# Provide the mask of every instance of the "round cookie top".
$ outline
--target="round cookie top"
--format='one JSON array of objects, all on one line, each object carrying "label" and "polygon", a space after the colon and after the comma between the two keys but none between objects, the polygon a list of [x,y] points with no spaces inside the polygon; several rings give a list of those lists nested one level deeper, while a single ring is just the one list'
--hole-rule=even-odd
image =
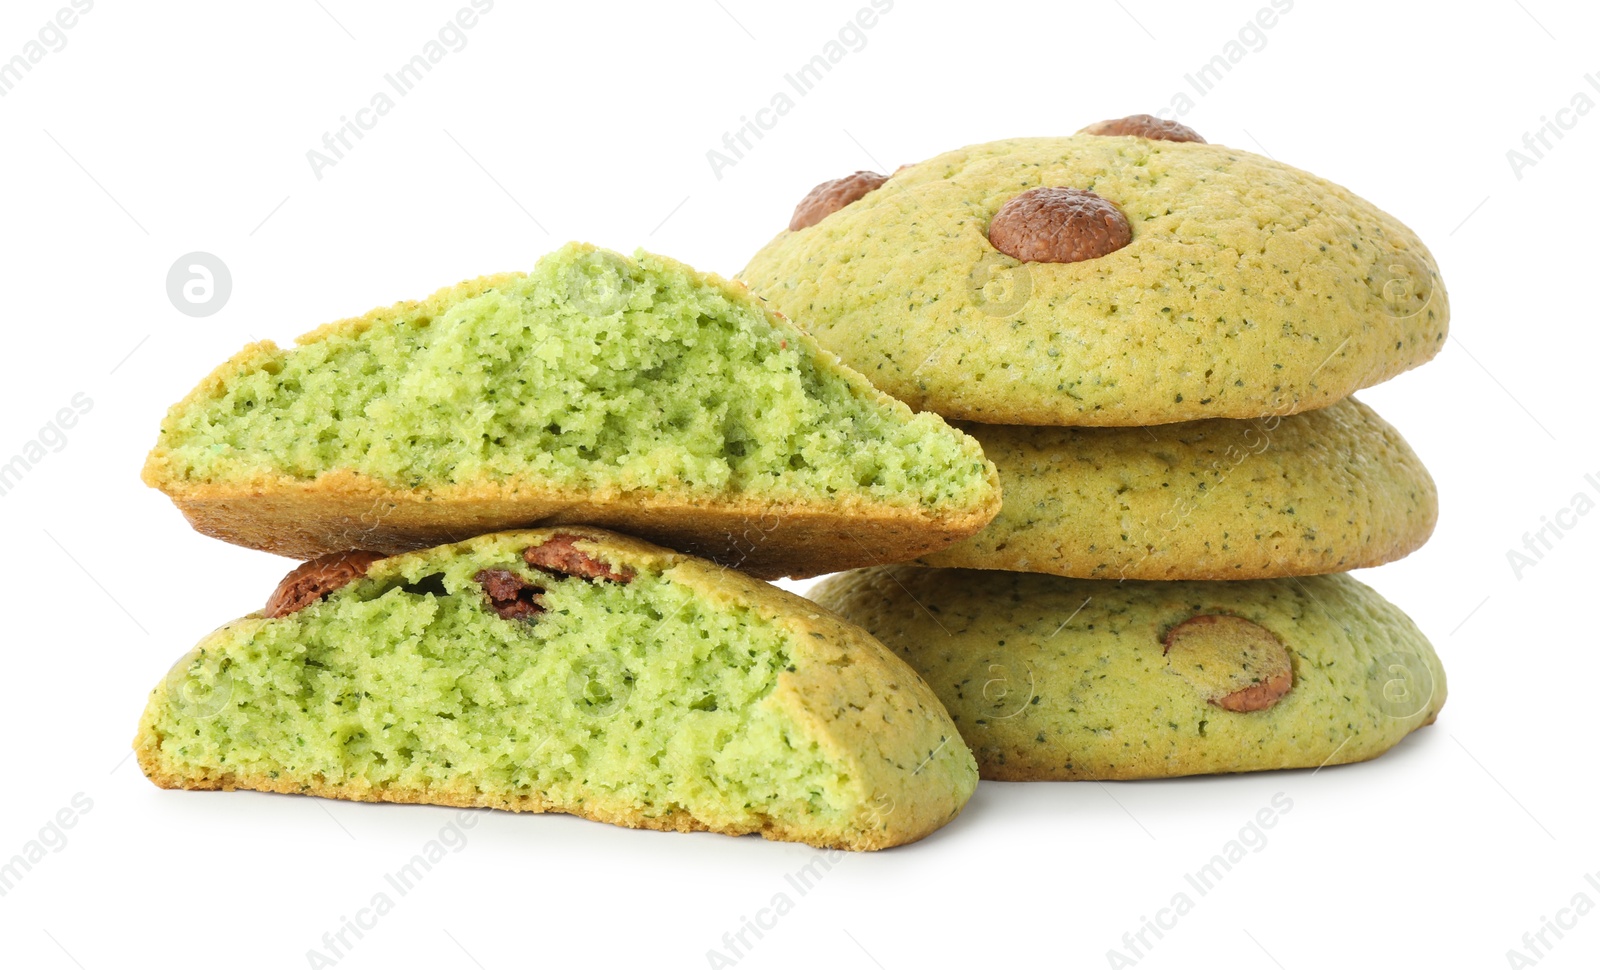
[{"label": "round cookie top", "polygon": [[884,390],[919,409],[987,423],[1100,426],[1148,425],[1212,417],[1248,418],[1320,408],[1431,359],[1447,336],[1448,300],[1434,259],[1416,236],[1397,220],[1338,185],[1267,158],[1203,141],[1082,133],[1070,137],[1020,138],[969,146],[908,167],[802,229],[783,231],[753,258],[739,278]]}]

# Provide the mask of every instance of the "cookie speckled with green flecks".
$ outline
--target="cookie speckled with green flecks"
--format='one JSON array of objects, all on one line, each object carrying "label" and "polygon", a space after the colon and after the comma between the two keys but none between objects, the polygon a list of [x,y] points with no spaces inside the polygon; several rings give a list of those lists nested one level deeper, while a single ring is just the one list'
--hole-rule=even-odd
[{"label": "cookie speckled with green flecks", "polygon": [[597,529],[570,528],[490,534],[463,543],[387,558],[356,552],[306,565],[287,577],[264,611],[223,626],[177,663],[151,694],[134,746],[143,771],[161,788],[257,790],[351,799],[569,813],[632,827],[745,834],[847,849],[878,849],[918,839],[953,819],[977,786],[974,762],[933,693],[907,666],[866,633],[792,594],[700,560]]},{"label": "cookie speckled with green flecks", "polygon": [[982,778],[1002,780],[1135,779],[1341,764],[1374,758],[1435,718],[1446,699],[1445,673],[1429,642],[1406,614],[1348,575],[1228,582],[1111,582],[1016,573],[894,565],[861,570],[826,578],[808,593],[815,601],[863,627],[908,661],[939,696],[977,758]]},{"label": "cookie speckled with green flecks", "polygon": [[[780,232],[741,272],[740,278],[884,390],[916,407],[952,417],[997,424],[1120,426],[1290,413],[1323,407],[1429,360],[1447,337],[1448,300],[1433,257],[1409,228],[1343,187],[1273,160],[1221,145],[1082,133],[1070,137],[1018,138],[961,148],[908,167],[809,226]],[[1077,189],[1089,195],[1028,198],[1029,205],[1005,221],[1006,241],[991,241],[996,214],[1025,193]],[[1064,245],[1073,232],[1094,236],[1094,246]],[[1115,233],[1101,240],[1106,220],[1121,212]]]},{"label": "cookie speckled with green flecks", "polygon": [[1321,574],[1374,566],[1403,557],[1426,542],[1438,517],[1437,493],[1431,476],[1399,432],[1368,407],[1351,398],[1321,410],[1252,420],[1213,419],[1143,428],[1057,428],[963,424],[999,469],[1004,503],[1000,515],[978,535],[918,560],[932,566],[1014,570],[1098,579],[1244,579]]},{"label": "cookie speckled with green flecks", "polygon": [[972,439],[882,393],[743,287],[648,252],[631,257],[572,243],[540,260],[532,272],[485,277],[313,331],[287,351],[265,341],[245,348],[169,410],[144,471],[145,482],[167,493],[198,530],[235,543],[305,559],[358,547],[392,554],[496,530],[562,523],[605,525],[715,559],[763,578],[818,573],[923,554],[975,533],[1000,507],[994,471]]}]

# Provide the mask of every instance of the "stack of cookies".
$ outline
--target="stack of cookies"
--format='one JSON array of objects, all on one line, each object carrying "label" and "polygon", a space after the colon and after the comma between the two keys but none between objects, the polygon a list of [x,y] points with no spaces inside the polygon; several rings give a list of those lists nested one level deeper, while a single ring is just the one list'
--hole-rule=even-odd
[{"label": "stack of cookies", "polygon": [[[1437,513],[1433,481],[1397,431],[1349,394],[1430,359],[1446,337],[1447,301],[1430,254],[1403,225],[1343,189],[1267,159],[1206,144],[1189,128],[1143,116],[1096,125],[1070,138],[1020,139],[962,149],[884,176],[863,172],[817,187],[735,284],[645,252],[631,258],[573,243],[527,272],[484,277],[312,331],[290,350],[259,342],[223,364],[169,411],[144,473],[201,533],[301,560],[254,613],[224,625],[179,660],[151,694],[134,744],[143,770],[157,785],[571,813],[635,827],[744,833],[858,850],[918,840],[959,814],[979,779],[1135,778],[1320,765],[1374,757],[1438,714],[1445,677],[1427,641],[1403,613],[1343,573],[1405,556],[1429,537]],[[807,601],[759,580],[830,574]]]},{"label": "stack of cookies", "polygon": [[1427,640],[1401,611],[1344,572],[1392,561],[1420,547],[1436,523],[1436,492],[1427,471],[1397,431],[1351,394],[1429,360],[1445,342],[1449,304],[1432,256],[1407,227],[1341,187],[1272,160],[1208,143],[1186,126],[1144,115],[1098,123],[1070,137],[1014,139],[952,151],[885,177],[863,172],[819,186],[798,207],[791,225],[751,260],[741,279],[890,395],[958,422],[998,466],[1004,507],[985,531],[908,564],[891,561],[825,579],[810,595],[882,639],[928,680],[976,755],[982,777],[999,779],[1122,779],[1311,766],[1371,759],[1435,718],[1445,698],[1444,674]]}]

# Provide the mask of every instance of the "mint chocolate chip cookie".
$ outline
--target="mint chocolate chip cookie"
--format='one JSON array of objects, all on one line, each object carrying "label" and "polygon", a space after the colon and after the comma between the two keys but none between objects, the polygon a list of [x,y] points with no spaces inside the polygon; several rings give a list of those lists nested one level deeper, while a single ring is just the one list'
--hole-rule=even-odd
[{"label": "mint chocolate chip cookie", "polygon": [[895,565],[840,574],[820,582],[808,595],[883,641],[929,682],[977,757],[982,778],[1005,780],[1135,779],[1341,764],[1375,758],[1436,717],[1446,698],[1445,672],[1427,639],[1403,612],[1348,575],[1227,582],[1123,582],[1068,579],[1043,575]]},{"label": "mint chocolate chip cookie", "polygon": [[617,527],[767,577],[810,574],[929,553],[979,530],[1000,507],[994,469],[971,438],[882,394],[742,287],[644,252],[634,258],[573,244],[541,260],[531,273],[486,277],[317,330],[286,351],[268,342],[252,345],[223,365],[169,412],[144,470],[145,481],[167,493],[198,530],[236,543],[303,559],[357,547],[391,554],[506,528],[573,522]]},{"label": "mint chocolate chip cookie", "polygon": [[956,816],[977,785],[973,760],[932,691],[877,640],[805,600],[713,564],[600,530],[575,527],[488,535],[459,544],[390,557],[347,553],[300,567],[274,593],[266,611],[229,623],[204,639],[152,692],[134,746],[144,772],[162,788],[272,791],[348,799],[571,813],[631,827],[744,834],[849,849],[881,849],[921,838]]},{"label": "mint chocolate chip cookie", "polygon": [[1189,129],[1145,116],[1102,123],[1071,137],[1017,138],[960,148],[871,181],[855,177],[855,191],[812,206],[751,259],[739,278],[880,387],[917,409],[994,424],[1132,426],[1220,417],[1242,419],[1320,408],[1425,362],[1444,345],[1449,305],[1434,259],[1410,228],[1344,188],[1266,157],[1202,141]]}]

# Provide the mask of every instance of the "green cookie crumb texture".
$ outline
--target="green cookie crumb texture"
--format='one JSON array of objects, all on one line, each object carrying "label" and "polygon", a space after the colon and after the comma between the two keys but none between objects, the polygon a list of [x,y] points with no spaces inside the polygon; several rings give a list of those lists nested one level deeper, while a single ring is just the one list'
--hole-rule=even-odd
[{"label": "green cookie crumb texture", "polygon": [[[1012,139],[962,148],[898,171],[884,185],[807,229],[781,232],[751,260],[739,277],[884,390],[913,405],[953,417],[998,424],[1127,426],[1217,417],[1244,418],[1323,407],[1426,361],[1444,345],[1449,304],[1432,255],[1406,226],[1344,188],[1281,163],[1219,145],[1080,135]],[[1021,262],[996,250],[987,239],[990,221],[1009,199],[1042,185],[1088,189],[1117,205],[1133,228],[1129,245],[1103,256],[1074,263]]]},{"label": "green cookie crumb texture", "polygon": [[[145,469],[146,481],[168,492],[204,532],[306,558],[360,544],[291,533],[336,532],[318,520],[341,515],[345,533],[358,529],[362,516],[335,502],[348,498],[382,528],[414,529],[378,551],[398,551],[483,532],[619,507],[761,511],[896,516],[909,534],[929,521],[948,520],[969,535],[999,508],[992,470],[976,444],[932,414],[918,414],[880,392],[743,288],[643,251],[631,258],[576,243],[542,258],[532,272],[484,278],[312,332],[287,352],[265,342],[244,349],[168,413]],[[271,504],[289,498],[302,502],[298,510]]]},{"label": "green cookie crumb texture", "polygon": [[1378,565],[1404,556],[1426,542],[1438,517],[1437,491],[1431,476],[1399,432],[1363,403],[1350,399],[1320,410],[1251,420],[1212,419],[1142,428],[1056,428],[964,424],[999,470],[1004,503],[1000,515],[976,536],[918,560],[932,566],[1014,570],[1099,579],[1246,579],[1329,573]]},{"label": "green cookie crumb texture", "polygon": [[[1133,779],[1318,766],[1373,759],[1436,717],[1446,698],[1445,673],[1429,642],[1403,612],[1348,575],[1248,581],[1113,582],[1007,572],[940,569],[898,565],[847,572],[824,580],[810,591],[811,598],[871,632],[908,661],[938,693],[978,760],[982,778],[1006,780]],[[1167,654],[1163,642],[1172,628],[1196,616],[1232,616],[1263,627],[1284,646],[1292,668],[1292,686],[1263,710],[1231,711],[1217,705],[1219,692],[1250,687],[1251,657],[1228,657],[1228,640],[1203,640]]]},{"label": "green cookie crumb texture", "polygon": [[[162,787],[269,790],[355,799],[566,812],[635,827],[744,833],[851,849],[880,848],[920,838],[956,815],[977,784],[974,762],[930,690],[881,644],[804,600],[705,562],[602,531],[580,528],[503,533],[378,561],[362,578],[295,613],[276,619],[244,617],[207,636],[152,692],[135,744],[143,770]],[[624,582],[530,568],[522,552],[557,536],[576,536],[580,550],[616,568]],[[503,618],[485,594],[484,571],[508,571],[524,584],[530,617]]]}]

